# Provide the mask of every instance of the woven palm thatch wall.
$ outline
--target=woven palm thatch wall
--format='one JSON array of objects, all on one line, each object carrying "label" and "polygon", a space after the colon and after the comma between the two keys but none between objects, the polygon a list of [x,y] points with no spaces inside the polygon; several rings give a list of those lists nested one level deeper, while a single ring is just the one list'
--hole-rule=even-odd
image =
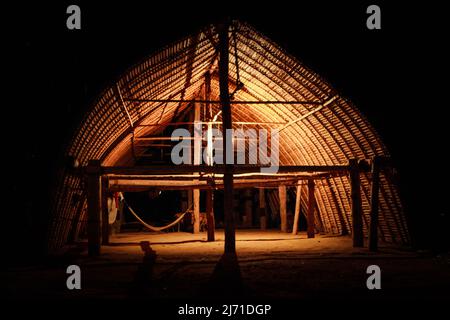
[{"label": "woven palm thatch wall", "polygon": [[[230,29],[230,91],[234,91],[236,84],[236,61],[238,61],[240,80],[245,86],[234,95],[235,100],[282,101],[315,101],[323,103],[336,96],[332,103],[280,132],[280,165],[326,165],[347,164],[350,158],[369,159],[375,155],[388,156],[388,152],[377,134],[368,121],[351,102],[342,97],[323,79],[277,45],[247,24],[234,22]],[[179,100],[199,98],[204,83],[205,73],[211,72],[211,98],[217,100],[219,91],[218,76],[218,34],[213,25],[193,35],[164,48],[131,68],[101,94],[85,117],[67,149],[67,155],[78,160],[81,165],[86,165],[89,159],[100,159],[103,165],[133,165],[131,145],[132,132],[129,119],[121,104],[120,91],[134,125],[163,124],[173,121],[189,107],[188,103],[130,101],[126,99],[146,99],[151,100],[168,99]],[[49,239],[50,248],[58,248],[75,236],[86,223],[85,198],[81,176],[65,170],[57,187]],[[316,197],[319,214],[326,232],[338,234],[345,228],[351,231],[350,187],[348,177],[337,177],[323,180],[317,184]],[[384,241],[409,243],[409,234],[397,187],[382,173],[380,197],[380,235]],[[233,121],[286,123],[299,118],[315,109],[318,105],[298,105],[284,104],[252,105],[234,105],[232,112]],[[362,174],[361,188],[364,217],[364,231],[367,235],[369,216],[370,174]],[[135,135],[150,135],[159,133],[165,126],[140,126],[135,129]],[[270,125],[262,125],[263,128],[270,129]]]}]

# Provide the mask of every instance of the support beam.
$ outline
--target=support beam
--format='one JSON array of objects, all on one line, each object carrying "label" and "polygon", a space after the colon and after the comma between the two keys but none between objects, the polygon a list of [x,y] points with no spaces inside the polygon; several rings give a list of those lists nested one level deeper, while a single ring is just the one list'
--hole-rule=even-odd
[{"label": "support beam", "polygon": [[380,158],[376,156],[373,158],[371,171],[372,175],[371,194],[371,206],[370,217],[369,240],[369,251],[378,251],[378,220],[379,198],[379,185],[380,163]]},{"label": "support beam", "polygon": [[[271,100],[259,100],[261,101],[255,100],[252,101],[248,100],[234,100],[229,102],[230,104],[239,105],[271,105],[275,104],[292,105],[321,105],[324,103],[321,101],[297,101]],[[185,100],[187,99],[143,99],[129,98],[125,98],[124,101],[138,102],[149,103],[147,102],[160,103],[189,103],[196,102],[200,103],[221,104],[223,101],[211,100],[191,99]],[[219,69],[220,67],[220,60],[219,62]]]},{"label": "support beam", "polygon": [[102,211],[101,226],[102,232],[101,230],[102,240],[102,245],[108,245],[109,243],[110,226],[109,225],[109,210],[107,202],[108,200],[108,179],[105,175],[101,179],[101,197]]},{"label": "support beam", "polygon": [[193,192],[193,205],[194,203],[193,210],[194,221],[193,228],[193,233],[196,234],[200,232],[200,190],[198,189],[194,189]]},{"label": "support beam", "polygon": [[[201,126],[198,125],[201,119],[200,108],[200,104],[196,103],[194,105],[194,129],[193,127],[194,135],[194,148],[193,161],[194,165],[201,165],[201,146],[202,140]],[[200,189],[194,189],[193,193],[194,211],[193,209],[194,218],[193,233],[196,234],[200,232]],[[194,180],[194,183],[198,183],[198,180]]]},{"label": "support beam", "polygon": [[266,230],[267,228],[267,216],[265,196],[265,189],[261,188],[259,190],[259,209],[260,229],[262,230]]},{"label": "support beam", "polygon": [[[206,191],[206,209],[207,231],[207,241],[210,242],[215,241],[215,230],[214,207],[214,191],[210,189]],[[212,124],[208,123],[207,146],[207,165],[213,166],[212,151]],[[205,79],[204,94],[205,100],[210,100],[211,90],[211,74],[207,71],[205,74]],[[204,104],[205,108],[206,119],[211,120],[213,119],[213,113],[211,105],[207,102]]]},{"label": "support beam", "polygon": [[301,186],[299,181],[298,184],[296,188],[296,196],[295,211],[294,216],[293,229],[292,234],[295,235],[298,233],[298,224],[300,212],[301,204]]},{"label": "support beam", "polygon": [[[133,181],[133,183],[118,183],[110,184],[110,191],[119,192],[141,192],[148,191],[153,189],[164,190],[189,190],[198,189],[202,190],[215,189],[224,189],[224,183],[218,183],[214,185],[204,183],[196,184],[188,183],[178,184],[177,182],[158,184],[160,185],[149,184],[145,182],[141,183],[138,181]],[[233,184],[233,189],[261,188],[277,189],[279,185],[283,184],[287,186],[287,187],[291,186],[295,187],[297,182],[283,181],[277,181],[273,182],[267,181],[261,181],[256,181],[238,182]]]},{"label": "support beam", "polygon": [[[166,175],[162,174],[156,174],[150,173],[146,175],[119,174],[108,175],[110,180],[122,179],[131,180],[157,180],[180,181],[191,181],[195,179],[200,180],[200,181],[205,180],[210,181],[212,178],[216,181],[222,180],[223,174],[218,173],[213,176],[196,173],[197,174],[170,174]],[[328,175],[319,174],[315,174],[289,173],[284,173],[268,174],[257,172],[252,173],[248,173],[234,174],[234,179],[271,179],[290,178],[296,181],[301,180],[307,180],[309,179],[316,180],[329,177]]]},{"label": "support beam", "polygon": [[[192,125],[195,123],[191,121],[181,121],[179,122],[171,122],[159,123],[143,124],[135,126],[137,127],[161,127],[176,126],[176,127],[184,125]],[[245,125],[250,125],[254,126],[265,125],[277,126],[286,124],[286,122],[262,121],[264,122],[244,121],[237,121],[233,122],[233,124],[238,126]],[[202,121],[201,123],[204,125],[218,125],[223,123],[220,121]],[[210,109],[207,102],[205,102],[207,111]]]},{"label": "support beam", "polygon": [[350,168],[351,199],[352,203],[351,207],[352,213],[352,229],[353,247],[363,247],[364,245],[362,222],[361,192],[360,191],[360,174],[357,159],[351,159],[349,164]]},{"label": "support beam", "polygon": [[308,204],[307,225],[307,234],[308,238],[314,238],[315,236],[315,223],[314,218],[315,198],[315,194],[314,196],[315,188],[315,184],[313,180],[309,180],[308,183]]},{"label": "support beam", "polygon": [[90,160],[86,169],[87,177],[87,209],[88,221],[87,225],[88,241],[88,253],[91,257],[100,255],[101,247],[101,228],[100,224],[101,214],[101,179],[100,160]]},{"label": "support beam", "polygon": [[286,186],[284,185],[280,185],[279,188],[279,197],[280,215],[280,219],[281,231],[283,232],[287,232],[287,220],[286,203],[287,199],[286,198]]},{"label": "support beam", "polygon": [[[230,99],[228,84],[229,78],[229,23],[227,22],[219,26],[219,78],[220,100],[222,113],[223,147],[223,158],[225,161],[227,153],[232,153],[232,141],[228,141],[226,130],[232,128],[232,123]],[[233,165],[226,164],[224,169],[224,211],[225,233],[225,245],[224,249],[226,254],[236,254],[235,243],[235,229],[233,213]]]},{"label": "support beam", "polygon": [[210,242],[215,241],[215,230],[214,209],[214,194],[213,190],[207,190],[206,193],[206,210],[207,230],[207,241]]},{"label": "support beam", "polygon": [[[118,174],[141,175],[181,174],[192,174],[192,172],[199,172],[221,174],[225,172],[227,165],[221,165],[219,164],[214,166],[202,165],[183,165],[157,166],[159,165],[149,166],[123,167],[102,167],[102,174]],[[339,174],[343,173],[347,174],[349,169],[348,165],[333,165],[329,166],[313,165],[312,166],[305,165],[301,166],[279,166],[278,173],[313,172],[317,172]],[[261,173],[261,168],[267,167],[269,166],[251,165],[238,165],[233,167],[233,173]]]},{"label": "support beam", "polygon": [[[206,164],[210,166],[214,166],[213,151],[213,125],[208,121],[207,125],[206,144]],[[210,99],[211,89],[211,76],[209,72],[206,72],[205,76],[204,93],[205,99],[208,100]],[[213,110],[209,103],[205,103],[205,119],[214,120]]]},{"label": "support beam", "polygon": [[[195,224],[194,206],[193,202],[194,204],[193,198],[194,200],[193,190],[192,188],[188,188],[187,192],[188,202],[188,208],[193,211],[190,212],[191,216]],[[189,161],[193,161],[193,154],[194,150],[192,148],[188,148],[187,151]],[[190,122],[194,123],[194,115],[191,111],[188,116],[189,116],[189,118]],[[193,136],[194,132],[193,133],[194,127],[195,126],[189,126],[191,137]],[[191,171],[190,174],[194,173],[192,172],[198,172],[196,171]],[[194,224],[193,226],[193,233],[194,231]]]}]

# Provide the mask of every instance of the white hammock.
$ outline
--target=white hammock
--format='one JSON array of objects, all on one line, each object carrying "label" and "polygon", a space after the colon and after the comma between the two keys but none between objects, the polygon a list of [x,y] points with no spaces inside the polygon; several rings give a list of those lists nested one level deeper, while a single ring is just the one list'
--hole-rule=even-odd
[{"label": "white hammock", "polygon": [[136,213],[128,204],[125,200],[124,198],[123,200],[125,204],[138,221],[147,228],[152,231],[158,232],[169,228],[179,223],[184,217],[191,209],[192,205],[182,214],[175,220],[167,225],[166,226],[156,227],[149,224],[142,220]]}]

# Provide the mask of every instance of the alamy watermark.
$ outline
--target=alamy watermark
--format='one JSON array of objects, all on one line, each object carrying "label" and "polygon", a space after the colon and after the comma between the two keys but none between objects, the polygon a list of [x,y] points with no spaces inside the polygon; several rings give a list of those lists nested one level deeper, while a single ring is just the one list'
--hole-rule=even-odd
[{"label": "alamy watermark", "polygon": [[69,265],[66,270],[66,273],[69,274],[69,275],[66,281],[66,285],[69,290],[73,290],[75,289],[80,290],[81,288],[81,270],[79,266],[77,265]]},{"label": "alamy watermark", "polygon": [[[175,129],[171,136],[171,141],[180,141],[173,148],[171,152],[171,159],[173,163],[177,165],[184,164],[193,164],[197,165],[204,164],[210,165],[219,164],[238,164],[261,165],[261,173],[277,173],[279,168],[279,133],[278,129],[271,129],[270,131],[265,129],[226,129],[226,154],[223,153],[223,134],[221,130],[209,127],[207,130],[203,130],[202,122],[194,122],[193,138],[189,130],[182,128]],[[203,141],[206,141],[206,147],[203,146]],[[190,151],[193,150],[193,157]]]},{"label": "alamy watermark", "polygon": [[81,28],[81,10],[79,6],[77,5],[69,5],[66,10],[66,13],[70,15],[66,18],[66,27],[70,30],[80,30]]},{"label": "alamy watermark", "polygon": [[369,16],[366,21],[366,25],[369,30],[380,29],[381,29],[381,10],[379,6],[377,5],[371,5],[367,7],[366,12]]},{"label": "alamy watermark", "polygon": [[366,273],[371,275],[367,278],[366,285],[369,290],[380,289],[381,289],[381,270],[379,266],[377,265],[369,265],[366,270]]}]

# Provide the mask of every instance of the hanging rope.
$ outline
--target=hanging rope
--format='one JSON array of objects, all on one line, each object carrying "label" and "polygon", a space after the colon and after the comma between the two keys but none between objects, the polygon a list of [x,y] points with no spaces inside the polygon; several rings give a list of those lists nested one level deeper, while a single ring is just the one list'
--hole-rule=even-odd
[{"label": "hanging rope", "polygon": [[239,87],[241,83],[240,80],[239,70],[238,57],[237,41],[236,32],[236,28],[237,27],[233,26],[232,31],[233,40],[234,44],[234,54],[236,70],[236,78],[237,86]]},{"label": "hanging rope", "polygon": [[243,84],[240,80],[239,69],[238,57],[238,53],[236,31],[236,27],[237,26],[233,25],[232,30],[232,34],[234,45],[234,53],[236,72],[236,87],[234,91],[230,94],[230,99],[233,99],[235,94],[238,90],[242,89],[244,85]]},{"label": "hanging rope", "polygon": [[130,211],[139,222],[147,228],[152,231],[158,232],[169,228],[179,223],[184,217],[191,209],[192,205],[180,216],[175,220],[169,224],[165,226],[157,227],[151,225],[142,220],[136,213],[128,204],[123,197],[123,201]]}]

